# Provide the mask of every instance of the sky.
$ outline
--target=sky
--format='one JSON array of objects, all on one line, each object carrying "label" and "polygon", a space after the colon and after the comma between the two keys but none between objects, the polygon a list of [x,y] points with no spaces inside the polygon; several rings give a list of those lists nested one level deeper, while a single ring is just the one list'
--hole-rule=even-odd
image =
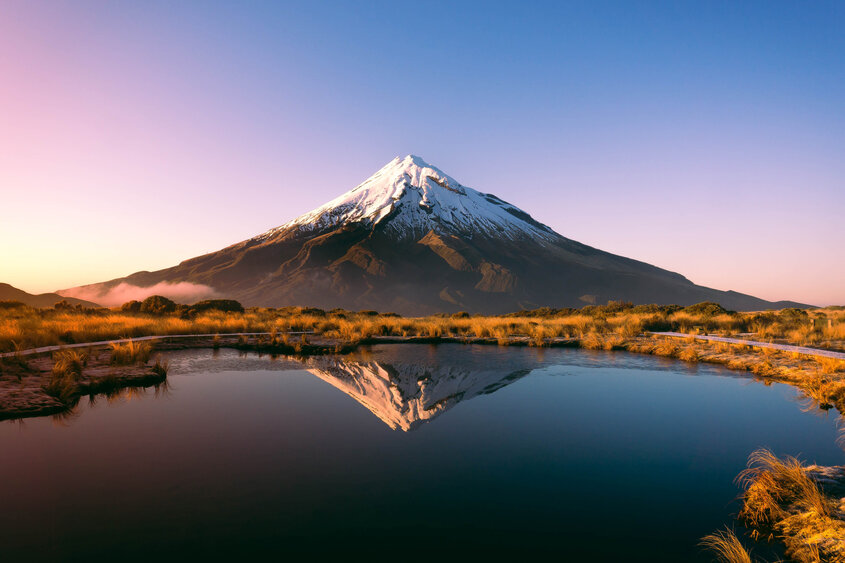
[{"label": "sky", "polygon": [[845,303],[845,3],[839,2],[300,2],[141,2],[0,0],[0,280],[31,292],[45,292],[161,268],[233,244],[291,220],[354,187],[394,157],[414,153],[469,187],[500,196],[568,238],[678,272],[704,286],[820,305]]}]

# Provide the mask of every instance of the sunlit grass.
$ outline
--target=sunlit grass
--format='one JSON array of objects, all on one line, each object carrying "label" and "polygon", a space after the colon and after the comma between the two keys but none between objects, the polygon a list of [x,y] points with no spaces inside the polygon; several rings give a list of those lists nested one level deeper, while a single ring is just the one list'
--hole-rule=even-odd
[{"label": "sunlit grass", "polygon": [[44,391],[65,405],[73,403],[79,394],[79,382],[82,377],[82,372],[88,361],[88,354],[77,350],[62,350],[53,354],[54,363],[50,377],[43,387]]},{"label": "sunlit grass", "polygon": [[840,561],[845,555],[845,523],[837,517],[835,500],[826,495],[811,476],[809,468],[795,457],[787,456],[780,458],[767,449],[758,449],[749,456],[748,467],[736,478],[743,490],[743,506],[739,515],[752,530],[752,536],[758,539],[782,539],[787,547],[787,554],[797,561]]},{"label": "sunlit grass", "polygon": [[129,365],[139,363],[146,363],[150,358],[152,351],[152,345],[148,342],[129,341],[124,343],[114,342],[110,344],[112,352],[111,359],[111,363],[117,365]]},{"label": "sunlit grass", "polygon": [[752,563],[751,556],[741,543],[732,530],[726,528],[725,530],[718,531],[702,538],[701,545],[713,553],[719,563]]},{"label": "sunlit grass", "polygon": [[[25,307],[0,308],[0,351],[13,351],[15,343],[24,348],[61,344],[98,341],[154,335],[308,331],[345,341],[355,341],[379,336],[488,338],[499,339],[523,336],[540,344],[551,338],[587,338],[590,334],[606,335],[613,334],[626,339],[635,338],[648,331],[672,331],[729,335],[750,332],[758,339],[783,341],[795,344],[845,346],[845,311],[831,310],[748,313],[728,313],[712,308],[695,306],[686,309],[651,306],[630,307],[618,305],[556,312],[549,310],[528,311],[501,316],[443,315],[410,318],[361,312],[340,311],[326,312],[317,309],[295,308],[275,309],[251,308],[243,312],[203,311],[184,318],[176,313],[157,315],[127,312],[120,309],[83,311],[77,310],[36,309]],[[813,323],[822,316],[828,323],[819,328]]]}]

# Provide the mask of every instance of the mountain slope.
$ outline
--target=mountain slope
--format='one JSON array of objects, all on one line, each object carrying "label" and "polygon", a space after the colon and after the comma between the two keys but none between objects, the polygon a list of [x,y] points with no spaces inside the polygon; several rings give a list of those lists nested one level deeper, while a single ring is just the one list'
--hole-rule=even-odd
[{"label": "mountain slope", "polygon": [[31,294],[5,283],[0,283],[0,301],[17,301],[33,307],[41,308],[44,307],[51,307],[60,301],[65,300],[72,305],[81,305],[84,307],[100,307],[95,303],[69,297],[64,297],[55,293],[35,294]]},{"label": "mountain slope", "polygon": [[148,287],[164,283],[191,283],[211,287],[217,294],[237,299],[245,304],[266,306],[307,305],[325,308],[372,309],[412,314],[465,310],[490,314],[543,306],[565,307],[619,300],[638,302],[688,304],[708,300],[732,309],[758,309],[794,305],[786,302],[773,303],[734,292],[725,292],[697,286],[679,274],[596,249],[563,237],[499,197],[470,189],[418,157],[395,158],[365,182],[318,209],[246,241],[157,272],[140,272],[117,280],[61,292],[65,295],[85,295],[108,303],[108,291],[120,284]]}]

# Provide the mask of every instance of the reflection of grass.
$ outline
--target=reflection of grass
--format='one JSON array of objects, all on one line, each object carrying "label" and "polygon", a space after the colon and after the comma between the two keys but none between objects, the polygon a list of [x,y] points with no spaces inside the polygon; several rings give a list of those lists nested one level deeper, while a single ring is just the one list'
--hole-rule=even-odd
[{"label": "reflection of grass", "polygon": [[736,478],[743,489],[743,507],[739,515],[750,527],[755,538],[782,538],[787,548],[787,555],[799,561],[845,561],[845,522],[837,518],[834,501],[823,492],[811,476],[807,467],[794,457],[779,458],[767,449],[760,449],[750,455],[747,469]]},{"label": "reflection of grass", "polygon": [[750,555],[740,542],[732,530],[726,529],[703,537],[701,541],[701,545],[712,552],[720,563],[753,563]]}]

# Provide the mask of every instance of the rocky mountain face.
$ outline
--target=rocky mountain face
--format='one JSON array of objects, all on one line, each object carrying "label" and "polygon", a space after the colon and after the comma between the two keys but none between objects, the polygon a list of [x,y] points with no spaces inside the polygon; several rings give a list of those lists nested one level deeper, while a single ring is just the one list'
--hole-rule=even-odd
[{"label": "rocky mountain face", "polygon": [[167,284],[196,284],[223,297],[237,299],[246,305],[271,306],[304,305],[324,308],[371,309],[409,314],[466,311],[484,313],[498,313],[541,307],[575,307],[612,300],[683,305],[712,300],[732,310],[750,310],[799,305],[787,302],[774,303],[731,291],[720,291],[696,285],[679,274],[599,250],[561,236],[512,204],[465,186],[415,155],[394,159],[359,186],[315,210],[256,237],[158,272],[140,272],[113,281],[62,291],[64,295],[82,295],[95,301],[117,286],[157,287],[160,293]]}]

